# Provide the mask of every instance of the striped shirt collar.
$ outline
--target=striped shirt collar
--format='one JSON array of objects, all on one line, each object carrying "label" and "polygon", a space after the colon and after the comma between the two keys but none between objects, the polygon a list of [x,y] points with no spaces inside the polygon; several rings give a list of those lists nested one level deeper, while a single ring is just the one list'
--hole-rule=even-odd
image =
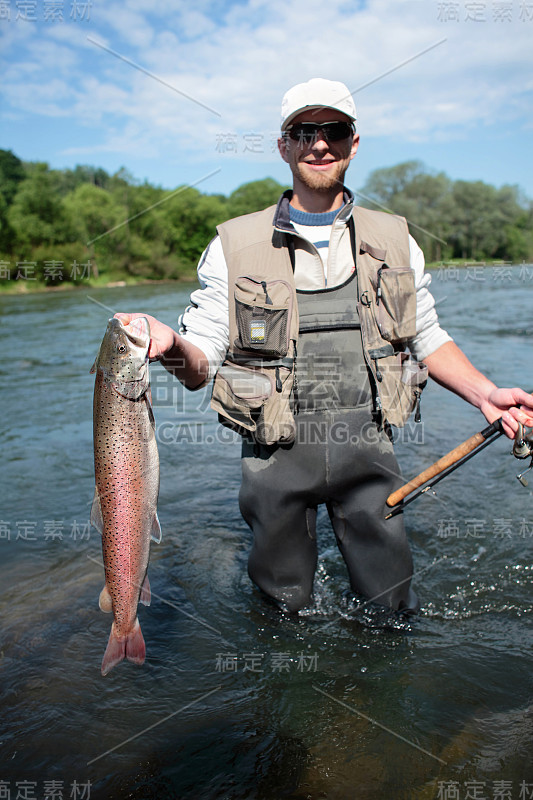
[{"label": "striped shirt collar", "polygon": [[[291,208],[290,203],[293,193],[290,189],[283,193],[278,202],[274,215],[273,224],[276,229],[294,233],[295,232],[291,220]],[[354,194],[346,187],[344,187],[344,200],[345,204],[340,211],[335,212],[334,222],[337,218],[345,222],[348,220],[351,215],[354,204]]]}]

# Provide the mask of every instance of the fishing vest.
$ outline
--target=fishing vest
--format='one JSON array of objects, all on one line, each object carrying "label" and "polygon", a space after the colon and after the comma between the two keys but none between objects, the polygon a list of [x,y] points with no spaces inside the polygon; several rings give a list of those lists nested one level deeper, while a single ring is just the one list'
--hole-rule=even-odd
[{"label": "fishing vest", "polygon": [[[228,221],[217,227],[228,268],[229,344],[226,358],[215,376],[211,405],[218,413],[220,422],[263,444],[289,443],[294,440],[296,429],[294,414],[298,412],[297,359],[299,327],[298,300],[287,237],[298,235],[273,226],[276,206]],[[355,206],[352,211],[352,242],[356,273],[354,287],[364,360],[371,376],[374,407],[381,424],[403,425],[418,402],[427,378],[427,366],[413,358],[407,350],[407,341],[416,334],[416,293],[410,259],[407,223],[404,218]],[[317,292],[327,298],[328,290]]]}]

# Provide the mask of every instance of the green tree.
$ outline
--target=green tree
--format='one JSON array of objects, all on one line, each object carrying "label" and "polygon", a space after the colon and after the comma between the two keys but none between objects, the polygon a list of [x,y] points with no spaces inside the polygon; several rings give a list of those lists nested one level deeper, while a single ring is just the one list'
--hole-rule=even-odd
[{"label": "green tree", "polygon": [[106,189],[109,188],[111,179],[107,172],[101,168],[97,168],[85,165],[77,165],[74,170],[66,169],[61,173],[61,178],[59,190],[62,195],[66,194],[74,190],[83,183],[91,184],[97,187]]},{"label": "green tree", "polygon": [[[284,187],[271,178],[242,184],[230,196],[201,194],[197,189],[185,186],[169,191],[138,181],[124,167],[111,176],[100,168],[78,165],[72,170],[50,170],[46,163],[24,163],[10,151],[0,150],[0,255],[7,261],[37,263],[36,273],[46,283],[82,280],[77,266],[91,263],[91,275],[98,273],[114,279],[130,275],[155,279],[193,276],[200,255],[215,234],[217,224],[229,218],[259,210],[276,203]],[[449,257],[533,260],[533,205],[516,186],[493,187],[481,181],[452,181],[443,173],[430,172],[419,160],[373,171],[359,195],[363,205],[406,216],[413,234],[431,261]]]},{"label": "green tree", "polygon": [[186,272],[190,274],[194,269],[202,252],[216,233],[216,225],[228,217],[225,203],[218,196],[201,195],[197,189],[183,186],[183,190],[177,190],[175,194],[169,193],[169,200],[160,204],[154,212],[163,233],[163,239],[167,247],[168,254],[175,258],[178,272]]},{"label": "green tree", "polygon": [[25,177],[25,172],[23,162],[10,150],[8,151],[0,149],[0,191],[9,207],[17,191],[18,185]]},{"label": "green tree", "polygon": [[23,163],[12,151],[0,150],[0,251],[6,253],[10,252],[15,242],[15,233],[8,220],[7,211],[13,200],[17,191],[19,184],[25,179],[25,172]]},{"label": "green tree", "polygon": [[361,192],[364,203],[370,208],[375,206],[371,201],[373,200],[397,213],[401,213],[396,209],[397,199],[403,195],[416,177],[425,174],[426,169],[423,163],[417,160],[411,160],[391,167],[381,168],[373,171],[369,176]]},{"label": "green tree", "polygon": [[8,254],[12,249],[14,243],[15,235],[13,230],[9,223],[7,215],[8,205],[2,193],[0,191],[0,254]]},{"label": "green tree", "polygon": [[128,233],[124,222],[127,218],[127,209],[109,192],[90,183],[82,183],[65,198],[64,204],[72,225],[76,230],[76,239],[86,247],[87,256],[98,274],[125,269],[129,263],[128,240]]},{"label": "green tree", "polygon": [[511,258],[530,252],[526,214],[527,202],[516,186],[504,186],[498,189],[481,181],[451,181],[444,173],[430,174],[420,161],[410,161],[393,167],[376,170],[369,177],[361,192],[364,205],[391,211],[407,218],[411,231],[423,249],[428,260],[433,261],[451,257],[468,259]]},{"label": "green tree", "polygon": [[533,262],[533,203],[528,202],[525,209],[519,215],[514,225],[508,225],[506,228],[506,238],[505,247],[506,257],[516,263],[526,261],[530,263]]},{"label": "green tree", "polygon": [[498,189],[481,181],[469,182],[459,180],[454,183],[453,189],[452,240],[455,246],[454,255],[458,257],[475,259],[508,257],[506,246],[509,236],[509,229],[517,224],[523,212],[520,202],[520,194],[517,187],[507,186]]},{"label": "green tree", "polygon": [[48,169],[48,165],[44,163],[32,164],[26,178],[19,183],[17,192],[7,212],[8,222],[15,234],[16,246],[22,256],[29,257],[32,248],[41,244],[52,245],[75,240],[75,234],[71,226],[62,200],[58,193],[56,175]]},{"label": "green tree", "polygon": [[449,242],[452,202],[452,182],[444,173],[430,174],[420,161],[410,161],[392,167],[379,169],[371,173],[361,192],[362,204],[367,207],[390,211],[407,218],[411,232],[424,251],[428,261],[440,260],[446,256],[451,255],[453,245]]},{"label": "green tree", "polygon": [[264,178],[266,179],[250,182],[242,185],[230,194],[227,203],[227,208],[228,218],[231,218],[261,210],[271,205],[276,204],[281,194],[287,187],[280,184],[272,178]]}]

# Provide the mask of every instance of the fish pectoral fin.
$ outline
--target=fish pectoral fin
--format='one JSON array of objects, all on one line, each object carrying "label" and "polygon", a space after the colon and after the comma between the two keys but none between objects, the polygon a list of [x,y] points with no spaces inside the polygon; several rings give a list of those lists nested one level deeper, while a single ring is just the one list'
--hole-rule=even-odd
[{"label": "fish pectoral fin", "polygon": [[162,533],[160,523],[156,512],[154,516],[152,524],[151,537],[152,540],[157,543],[160,543],[162,538]]},{"label": "fish pectoral fin", "polygon": [[102,535],[104,526],[101,505],[98,489],[95,486],[95,492],[92,504],[90,517],[90,521],[97,531]]},{"label": "fish pectoral fin", "polygon": [[149,385],[145,393],[144,397],[147,407],[149,419],[151,425],[155,430],[155,419],[153,410],[152,399],[151,388]]},{"label": "fish pectoral fin", "polygon": [[90,374],[92,374],[96,372],[97,371],[97,367],[98,357],[97,357],[94,362],[90,370]]},{"label": "fish pectoral fin", "polygon": [[110,613],[112,610],[112,599],[108,588],[106,584],[105,584],[100,594],[99,599],[99,609],[105,613]]},{"label": "fish pectoral fin", "polygon": [[150,585],[147,573],[142,585],[140,593],[139,602],[148,607],[151,603],[151,592]]}]

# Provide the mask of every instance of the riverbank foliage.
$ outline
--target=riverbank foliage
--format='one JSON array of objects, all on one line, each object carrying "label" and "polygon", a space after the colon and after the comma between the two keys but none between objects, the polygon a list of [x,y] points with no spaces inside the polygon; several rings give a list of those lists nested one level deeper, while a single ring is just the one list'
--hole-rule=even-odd
[{"label": "riverbank foliage", "polygon": [[[201,253],[214,234],[216,225],[224,220],[274,204],[284,187],[271,178],[244,184],[228,196],[204,194],[186,185],[169,190],[136,181],[124,168],[112,176],[100,168],[85,166],[62,170],[50,169],[46,163],[23,162],[10,151],[0,150],[0,287],[13,288],[14,281],[26,288],[118,281],[192,279]],[[430,262],[458,259],[482,260],[533,261],[533,203],[515,186],[494,187],[479,181],[452,181],[443,173],[431,173],[419,162],[413,161],[374,171],[357,195],[357,202],[370,208],[383,208],[408,217],[412,231]]]}]

